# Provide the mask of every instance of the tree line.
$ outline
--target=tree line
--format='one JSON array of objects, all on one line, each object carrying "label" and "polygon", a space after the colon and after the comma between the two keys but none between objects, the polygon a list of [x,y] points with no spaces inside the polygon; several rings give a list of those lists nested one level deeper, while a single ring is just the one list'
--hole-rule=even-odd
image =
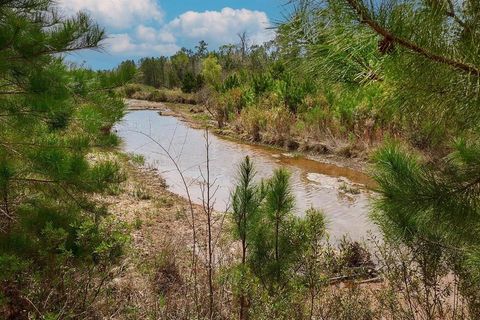
[{"label": "tree line", "polygon": [[[373,145],[371,176],[378,182],[371,216],[381,230],[385,244],[378,247],[378,268],[372,268],[370,254],[358,244],[344,243],[334,250],[325,239],[325,220],[321,211],[309,210],[303,219],[294,216],[288,171],[278,169],[269,180],[255,181],[253,161],[247,158],[241,165],[229,215],[232,235],[240,247],[239,258],[222,271],[207,263],[208,283],[194,286],[209,297],[209,312],[199,312],[203,296],[195,294],[195,301],[182,301],[194,318],[238,318],[379,319],[476,319],[480,311],[480,241],[477,234],[480,227],[480,60],[480,5],[477,0],[451,1],[294,0],[290,17],[278,26],[276,40],[262,45],[250,45],[246,34],[239,35],[239,45],[226,45],[210,53],[204,41],[192,51],[184,49],[172,56],[126,61],[113,70],[95,71],[67,65],[61,55],[78,50],[98,48],[106,33],[84,12],[67,19],[60,14],[51,0],[0,0],[0,314],[7,319],[73,319],[96,318],[94,305],[105,286],[114,279],[118,264],[125,257],[130,228],[110,215],[101,195],[115,192],[115,187],[126,179],[120,164],[103,153],[118,146],[119,141],[111,129],[123,116],[125,107],[117,88],[139,83],[157,90],[176,89],[193,94],[221,128],[227,126],[251,140],[272,143],[297,150],[301,144],[294,137],[310,140],[332,139],[351,148],[340,151],[347,157],[361,144]],[[372,269],[384,279],[384,289],[373,293],[355,282],[345,291],[331,285],[343,279],[371,278]],[[209,255],[216,255],[211,241]]]}]

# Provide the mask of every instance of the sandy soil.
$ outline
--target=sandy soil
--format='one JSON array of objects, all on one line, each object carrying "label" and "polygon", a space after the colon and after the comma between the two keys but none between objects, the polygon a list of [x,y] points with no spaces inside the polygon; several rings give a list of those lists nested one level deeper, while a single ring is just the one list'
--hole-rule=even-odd
[{"label": "sandy soil", "polygon": [[[117,278],[109,285],[107,299],[102,301],[98,307],[110,320],[112,314],[116,315],[113,319],[144,319],[158,313],[162,309],[158,300],[159,295],[166,297],[184,296],[191,272],[193,233],[190,206],[187,200],[168,191],[166,184],[156,170],[146,168],[134,163],[121,153],[115,155],[123,165],[127,179],[121,184],[116,192],[102,199],[116,218],[131,226],[131,244]],[[199,277],[202,277],[206,259],[206,230],[205,226],[206,216],[202,206],[193,205],[197,235],[197,258]],[[224,215],[214,212],[214,236],[218,240],[225,222]],[[125,316],[131,315],[129,310],[135,314],[133,318]],[[227,241],[226,245],[232,246],[232,241]],[[168,306],[175,307],[174,300]],[[182,299],[171,298],[181,303]],[[183,310],[185,306],[177,308]]]}]

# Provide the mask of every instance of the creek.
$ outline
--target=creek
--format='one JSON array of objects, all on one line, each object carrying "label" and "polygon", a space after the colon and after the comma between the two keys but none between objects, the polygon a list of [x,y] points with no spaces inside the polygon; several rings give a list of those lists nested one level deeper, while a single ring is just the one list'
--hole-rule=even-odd
[{"label": "creek", "polygon": [[[209,134],[210,146],[209,150],[211,181],[215,183],[211,191],[215,193],[215,210],[224,211],[229,208],[230,197],[236,178],[238,165],[248,154],[254,162],[257,180],[271,176],[275,168],[284,167],[290,171],[292,191],[296,198],[295,213],[301,216],[310,207],[322,209],[326,215],[330,237],[337,240],[344,235],[353,240],[361,240],[367,238],[371,232],[377,234],[376,228],[368,218],[370,207],[369,199],[372,194],[368,187],[372,181],[364,174],[354,170],[297,156],[270,148],[256,145],[241,143]],[[205,130],[194,129],[174,116],[162,116],[158,111],[142,110],[128,112],[123,120],[114,128],[122,140],[122,147],[125,152],[141,155],[145,158],[145,165],[157,169],[166,181],[170,191],[186,198],[186,190],[173,162],[150,137],[163,146],[176,161],[186,180],[192,200],[197,204],[202,204],[202,182],[206,172],[206,149]]]}]

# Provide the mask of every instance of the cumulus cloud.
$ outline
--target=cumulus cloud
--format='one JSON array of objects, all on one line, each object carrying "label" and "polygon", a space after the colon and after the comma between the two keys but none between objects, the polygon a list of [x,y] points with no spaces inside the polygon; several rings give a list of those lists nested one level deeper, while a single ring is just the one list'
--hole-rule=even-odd
[{"label": "cumulus cloud", "polygon": [[157,55],[161,55],[168,56],[173,54],[180,49],[175,43],[164,43],[156,41],[139,41],[139,39],[132,38],[129,34],[124,33],[122,34],[113,34],[105,41],[104,45],[107,51],[114,54],[119,54],[123,56],[128,55],[138,57],[142,56]]},{"label": "cumulus cloud", "polygon": [[136,21],[149,21],[162,21],[164,14],[163,12],[155,0],[59,0],[58,3],[60,7],[64,9],[66,13],[74,13],[80,11],[87,11],[98,21],[108,27],[112,27],[118,29],[124,29],[128,28]]},{"label": "cumulus cloud", "polygon": [[209,49],[214,49],[223,44],[238,42],[238,33],[247,32],[250,42],[258,44],[270,40],[274,37],[274,32],[267,29],[272,26],[266,12],[244,9],[234,9],[227,7],[219,11],[188,11],[168,22],[163,21],[164,14],[157,0],[58,0],[60,7],[67,15],[80,11],[87,11],[101,24],[105,26],[112,33],[107,40],[103,42],[103,47],[112,54],[125,57],[135,57],[159,55],[171,55],[180,49],[180,45],[193,48],[200,40],[205,40],[209,45]]},{"label": "cumulus cloud", "polygon": [[167,24],[166,28],[178,36],[197,40],[205,40],[213,46],[238,41],[237,34],[243,32],[247,32],[251,40],[256,43],[261,43],[272,39],[274,35],[273,31],[268,29],[271,25],[270,21],[265,12],[248,10],[249,9],[234,9],[226,7],[220,11],[209,11],[201,12],[189,11],[182,14],[171,22]]},{"label": "cumulus cloud", "polygon": [[176,40],[175,36],[169,31],[164,28],[162,28],[159,30],[155,29],[155,28],[142,25],[141,25],[136,28],[136,35],[139,40],[150,42],[156,42],[154,41],[161,42],[170,43],[174,43]]}]

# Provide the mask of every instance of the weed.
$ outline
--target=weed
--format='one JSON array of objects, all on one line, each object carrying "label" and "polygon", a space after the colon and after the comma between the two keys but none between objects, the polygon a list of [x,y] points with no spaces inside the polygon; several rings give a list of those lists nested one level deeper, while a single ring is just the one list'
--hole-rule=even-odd
[{"label": "weed", "polygon": [[137,199],[140,200],[149,200],[152,198],[150,193],[148,189],[145,186],[139,185],[132,191],[132,196]]},{"label": "weed", "polygon": [[344,182],[339,186],[339,190],[345,193],[350,194],[356,195],[361,193],[360,189],[354,186],[348,184]]},{"label": "weed", "polygon": [[143,220],[141,218],[137,217],[136,217],[134,221],[133,226],[135,229],[136,230],[140,230],[142,228],[143,224]]}]

